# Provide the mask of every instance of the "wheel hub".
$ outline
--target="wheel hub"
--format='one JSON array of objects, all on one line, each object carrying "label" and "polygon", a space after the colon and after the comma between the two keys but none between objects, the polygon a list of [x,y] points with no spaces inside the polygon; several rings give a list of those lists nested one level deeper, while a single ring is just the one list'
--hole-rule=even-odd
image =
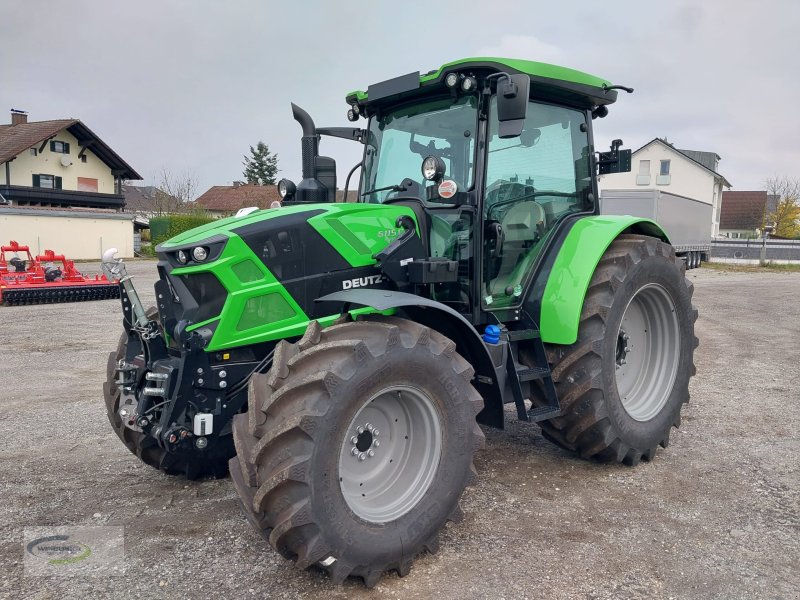
[{"label": "wheel hub", "polygon": [[632,351],[632,346],[630,343],[630,337],[621,327],[617,339],[616,354],[615,361],[618,369],[623,365],[627,364],[627,355]]},{"label": "wheel hub", "polygon": [[371,424],[367,422],[362,426],[357,426],[354,431],[350,439],[352,446],[351,451],[351,455],[362,461],[375,456],[376,449],[380,446],[380,440],[376,439],[380,436],[380,431]]}]

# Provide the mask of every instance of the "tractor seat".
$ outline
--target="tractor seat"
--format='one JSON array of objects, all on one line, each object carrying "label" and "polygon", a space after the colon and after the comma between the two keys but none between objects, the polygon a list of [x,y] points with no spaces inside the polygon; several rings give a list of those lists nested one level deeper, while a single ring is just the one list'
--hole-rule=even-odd
[{"label": "tractor seat", "polygon": [[544,230],[546,222],[546,214],[541,205],[534,201],[521,201],[512,205],[502,217],[501,224],[504,235],[504,240],[501,257],[496,276],[492,280],[490,288],[492,293],[502,293],[508,286],[512,287],[520,283],[520,274],[517,266],[525,260]]}]

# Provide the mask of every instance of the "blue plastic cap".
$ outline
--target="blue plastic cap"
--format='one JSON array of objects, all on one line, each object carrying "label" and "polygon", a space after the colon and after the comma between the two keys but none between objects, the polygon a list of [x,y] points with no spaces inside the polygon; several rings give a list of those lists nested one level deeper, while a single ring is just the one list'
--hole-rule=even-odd
[{"label": "blue plastic cap", "polygon": [[485,329],[483,339],[486,343],[495,344],[499,343],[500,339],[500,335],[501,331],[499,326],[495,325],[488,325]]}]

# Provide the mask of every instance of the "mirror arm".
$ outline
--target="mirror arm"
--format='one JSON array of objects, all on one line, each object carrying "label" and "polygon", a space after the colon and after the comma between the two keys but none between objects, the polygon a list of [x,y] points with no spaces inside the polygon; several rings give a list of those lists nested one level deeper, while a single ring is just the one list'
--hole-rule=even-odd
[{"label": "mirror arm", "polygon": [[351,140],[365,144],[367,137],[367,130],[357,128],[337,127],[316,128],[316,134]]}]

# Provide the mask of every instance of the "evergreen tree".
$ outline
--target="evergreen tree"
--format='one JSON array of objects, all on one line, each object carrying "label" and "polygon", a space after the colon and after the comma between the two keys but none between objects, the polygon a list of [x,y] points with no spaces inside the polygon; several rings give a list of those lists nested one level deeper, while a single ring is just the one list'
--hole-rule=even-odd
[{"label": "evergreen tree", "polygon": [[244,156],[244,170],[243,175],[247,183],[258,185],[275,185],[278,171],[277,163],[278,159],[277,155],[270,152],[268,146],[261,141],[259,141],[256,147],[250,146],[250,156]]}]

